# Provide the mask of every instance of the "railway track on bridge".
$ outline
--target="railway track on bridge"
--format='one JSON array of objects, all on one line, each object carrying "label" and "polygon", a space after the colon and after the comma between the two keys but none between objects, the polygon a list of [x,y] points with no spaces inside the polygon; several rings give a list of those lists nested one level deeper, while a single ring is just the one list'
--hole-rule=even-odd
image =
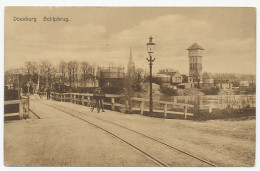
[{"label": "railway track on bridge", "polygon": [[[89,124],[97,128],[102,130],[116,138],[141,153],[149,159],[151,160],[159,166],[165,167],[178,166],[211,166],[215,167],[218,166],[213,163],[195,155],[161,141],[150,136],[144,134],[135,130],[128,128],[122,125],[93,116],[70,108],[55,104],[55,105],[44,103],[39,100],[38,101],[42,104],[46,105],[60,111]],[[167,151],[167,154],[162,154],[154,152],[150,152],[151,150],[143,147],[142,145],[134,143],[123,135],[113,130],[121,128],[129,132],[123,134],[131,134],[131,133],[135,136],[144,138],[146,142],[149,141],[148,145],[153,145],[149,147],[157,146],[161,151]],[[170,159],[173,158],[181,158],[183,165],[181,165]],[[168,154],[172,154],[169,158],[165,157]],[[112,129],[113,126],[117,128]]]}]

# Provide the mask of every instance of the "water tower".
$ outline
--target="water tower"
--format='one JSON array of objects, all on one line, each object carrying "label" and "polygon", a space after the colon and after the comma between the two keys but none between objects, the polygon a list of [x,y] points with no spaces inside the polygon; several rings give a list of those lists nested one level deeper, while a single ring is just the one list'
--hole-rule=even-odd
[{"label": "water tower", "polygon": [[202,83],[202,62],[203,50],[205,49],[196,43],[194,43],[186,50],[188,50],[189,64],[189,76],[191,76],[192,77],[195,84]]}]

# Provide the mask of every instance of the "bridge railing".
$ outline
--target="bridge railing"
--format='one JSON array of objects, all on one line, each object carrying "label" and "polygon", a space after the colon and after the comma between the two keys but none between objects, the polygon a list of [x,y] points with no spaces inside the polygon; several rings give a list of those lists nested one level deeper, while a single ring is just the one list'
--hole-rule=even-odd
[{"label": "bridge railing", "polygon": [[19,115],[19,118],[22,119],[27,118],[29,115],[29,101],[28,97],[26,98],[24,97],[18,100],[12,100],[4,101],[4,106],[14,104],[19,105],[19,111],[14,113],[4,113],[4,116],[12,116]]},{"label": "bridge railing", "polygon": [[[105,94],[105,100],[103,103],[104,106],[110,106],[112,111],[113,110],[117,109],[115,108],[120,108],[124,109],[125,112],[138,111],[143,116],[144,112],[149,111],[148,107],[150,107],[144,104],[150,101],[148,100],[150,99],[139,98],[133,97],[129,98],[123,95],[107,94]],[[191,108],[195,106],[193,105],[183,103],[179,103],[166,101],[161,101],[155,100],[154,99],[153,104],[159,104],[164,106],[163,109],[156,109],[156,107],[155,106],[153,112],[163,113],[165,118],[167,118],[168,114],[172,114],[183,115],[185,120],[188,116],[193,116],[193,114],[192,113],[188,113],[188,108]],[[52,99],[57,101],[74,103],[86,106],[90,106],[90,103],[93,97],[93,94],[83,93],[58,93],[52,92]],[[176,106],[183,109],[183,111],[174,111],[170,110],[169,106],[176,107]],[[133,105],[134,103],[137,104],[137,107]]]},{"label": "bridge railing", "polygon": [[[191,108],[195,106],[193,105],[182,103],[178,103],[174,102],[164,101],[153,100],[153,104],[161,104],[165,107],[164,108],[163,110],[159,109],[155,109],[152,111],[157,112],[163,113],[165,118],[166,118],[168,114],[171,114],[184,115],[184,117],[186,120],[187,116],[193,116],[193,114],[192,113],[188,113],[188,108]],[[138,107],[132,108],[132,110],[139,110],[141,115],[142,113],[143,115],[144,111],[149,111],[148,108],[145,108],[145,102],[149,102],[149,99],[139,98],[133,97],[132,100],[135,101],[139,102],[140,106]],[[183,112],[175,111],[173,111],[169,110],[169,106],[178,107],[179,107],[183,108]]]}]

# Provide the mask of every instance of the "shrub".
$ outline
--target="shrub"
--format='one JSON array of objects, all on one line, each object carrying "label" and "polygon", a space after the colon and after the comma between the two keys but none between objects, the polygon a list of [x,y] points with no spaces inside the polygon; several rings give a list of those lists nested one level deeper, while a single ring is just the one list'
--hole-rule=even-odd
[{"label": "shrub", "polygon": [[201,91],[206,95],[217,95],[219,93],[220,89],[217,87],[208,87],[206,88],[202,88]]},{"label": "shrub", "polygon": [[171,96],[177,95],[177,91],[171,88],[163,88],[162,87],[161,92],[166,95]]},{"label": "shrub", "polygon": [[120,94],[121,91],[122,93],[122,88],[114,87],[105,87],[101,89],[103,90],[102,91],[107,94]]}]

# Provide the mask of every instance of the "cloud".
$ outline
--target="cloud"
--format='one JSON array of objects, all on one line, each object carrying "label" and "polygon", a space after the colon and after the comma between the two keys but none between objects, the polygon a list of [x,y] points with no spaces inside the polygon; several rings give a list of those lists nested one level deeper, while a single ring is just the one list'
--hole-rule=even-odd
[{"label": "cloud", "polygon": [[[136,65],[148,68],[146,46],[149,37],[153,35],[156,46],[156,50],[154,54],[156,60],[153,67],[155,71],[165,67],[169,68],[174,68],[183,73],[188,73],[188,62],[187,49],[192,43],[196,42],[205,48],[205,52],[203,58],[203,69],[212,72],[236,72],[255,73],[255,37],[250,37],[246,39],[237,38],[227,39],[226,34],[213,30],[217,28],[214,24],[205,20],[193,19],[180,15],[166,15],[151,19],[143,20],[135,25],[115,33],[109,34],[106,27],[102,24],[98,25],[91,23],[83,24],[79,26],[71,25],[67,25],[52,27],[47,27],[43,25],[44,29],[24,34],[18,38],[16,34],[8,36],[5,43],[6,47],[5,53],[6,57],[6,68],[14,66],[12,62],[16,59],[19,53],[19,61],[16,65],[21,67],[26,60],[33,60],[38,61],[42,59],[46,59],[51,61],[56,65],[62,60],[83,60],[105,66],[112,62],[116,65],[127,65],[129,57],[129,48],[132,47],[133,51],[133,55]],[[228,27],[226,32],[230,32]]]}]

